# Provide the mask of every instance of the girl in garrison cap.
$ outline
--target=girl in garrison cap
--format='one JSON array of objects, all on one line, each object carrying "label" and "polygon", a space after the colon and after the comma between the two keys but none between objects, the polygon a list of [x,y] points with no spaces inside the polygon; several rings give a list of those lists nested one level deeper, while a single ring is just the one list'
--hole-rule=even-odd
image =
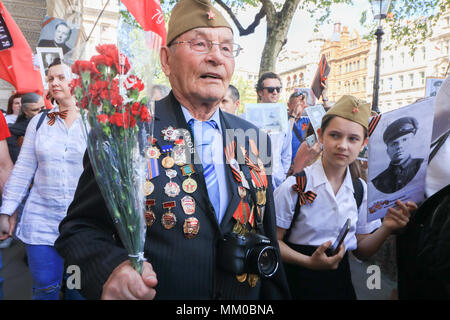
[{"label": "girl in garrison cap", "polygon": [[[391,233],[407,224],[410,216],[409,212],[417,207],[413,202],[403,203],[397,199],[397,208],[390,208],[383,222],[379,220],[367,222],[367,186],[361,179],[359,184],[362,188],[362,201],[358,208],[352,178],[350,174],[349,166],[368,142],[367,133],[370,105],[350,96],[344,96],[324,115],[318,139],[323,146],[323,154],[315,163],[305,169],[306,183],[304,189],[296,185],[296,177],[291,176],[274,192],[275,206],[277,217],[277,236],[280,246],[281,255],[284,262],[291,292],[294,299],[357,299],[352,283],[348,259],[348,251],[352,251],[355,256],[361,259],[367,258],[376,252]],[[351,221],[349,231],[343,243],[334,255],[326,253],[347,219]],[[293,218],[297,200],[301,206],[300,212],[293,222]],[[285,238],[288,229],[290,234]]]}]

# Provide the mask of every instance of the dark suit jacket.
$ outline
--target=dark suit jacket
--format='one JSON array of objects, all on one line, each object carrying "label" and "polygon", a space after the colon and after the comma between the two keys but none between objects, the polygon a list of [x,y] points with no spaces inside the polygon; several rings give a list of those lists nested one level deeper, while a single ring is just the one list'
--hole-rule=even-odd
[{"label": "dark suit jacket", "polygon": [[393,193],[401,189],[405,186],[414,178],[418,171],[424,159],[409,159],[407,163],[403,167],[401,166],[390,164],[388,168],[377,176],[372,181],[375,187],[380,191],[384,193]]},{"label": "dark suit jacket", "polygon": [[[231,187],[229,206],[220,226],[208,197],[201,164],[195,164],[196,173],[192,176],[198,183],[198,189],[191,195],[196,201],[196,211],[193,216],[199,220],[200,230],[194,239],[186,239],[183,233],[183,224],[186,217],[181,207],[180,199],[185,195],[183,191],[175,198],[170,198],[164,194],[163,186],[169,181],[159,158],[160,175],[152,180],[156,188],[149,197],[157,200],[153,209],[157,220],[148,228],[145,246],[145,256],[152,265],[157,275],[156,299],[287,299],[289,295],[286,279],[282,265],[273,278],[269,280],[259,280],[257,286],[252,288],[246,283],[238,283],[235,276],[222,271],[217,265],[217,242],[224,234],[231,231],[235,222],[232,216],[240,201],[237,184],[228,165],[226,170],[228,182]],[[55,244],[56,249],[65,260],[67,265],[78,265],[81,269],[81,292],[87,299],[100,299],[103,285],[114,269],[127,258],[127,253],[117,240],[115,229],[97,184],[89,161],[85,155],[85,170],[81,176],[73,202],[69,208],[67,217],[60,223],[60,235]],[[160,146],[165,144],[160,131],[170,125],[176,128],[189,129],[179,103],[172,94],[156,103],[154,132]],[[267,202],[263,223],[266,236],[270,238],[277,249],[275,215],[271,183],[268,183]],[[221,112],[220,117],[224,136],[227,128],[258,129],[246,121],[230,114]],[[161,216],[166,211],[162,209],[162,202],[176,200],[176,207],[170,211],[176,215],[177,223],[172,229],[166,231],[161,224]],[[180,186],[184,178],[176,164],[173,169],[177,171],[177,177],[172,180]],[[250,170],[244,170],[245,165],[240,165],[251,185]],[[268,141],[268,137],[264,133],[262,137]],[[248,151],[248,140],[245,145]]]}]

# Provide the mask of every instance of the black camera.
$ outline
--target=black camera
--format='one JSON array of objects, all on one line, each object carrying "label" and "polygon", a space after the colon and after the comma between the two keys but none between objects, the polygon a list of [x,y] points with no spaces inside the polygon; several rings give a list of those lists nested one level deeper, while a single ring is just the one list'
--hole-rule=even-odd
[{"label": "black camera", "polygon": [[262,235],[250,232],[245,235],[240,235],[234,232],[225,235],[223,239],[219,241],[218,250],[218,264],[223,269],[234,274],[241,274],[246,273],[257,274],[263,278],[269,278],[273,276],[277,270],[279,265],[279,256],[277,250],[271,244],[271,240]]}]

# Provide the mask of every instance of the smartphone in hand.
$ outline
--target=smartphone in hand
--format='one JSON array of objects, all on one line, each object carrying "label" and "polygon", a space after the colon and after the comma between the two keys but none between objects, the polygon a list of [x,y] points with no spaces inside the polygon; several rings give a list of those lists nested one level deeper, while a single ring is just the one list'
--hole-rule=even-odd
[{"label": "smartphone in hand", "polygon": [[351,219],[348,219],[342,227],[337,238],[330,248],[328,248],[325,252],[328,256],[332,256],[336,254],[339,250],[339,249],[345,238],[350,228],[351,224]]}]

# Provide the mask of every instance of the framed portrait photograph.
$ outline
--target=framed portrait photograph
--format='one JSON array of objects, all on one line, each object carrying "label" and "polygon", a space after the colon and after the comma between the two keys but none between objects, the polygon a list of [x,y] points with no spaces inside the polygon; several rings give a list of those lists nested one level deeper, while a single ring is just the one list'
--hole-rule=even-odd
[{"label": "framed portrait photograph", "polygon": [[323,106],[324,105],[314,105],[316,106],[312,106],[305,108],[305,111],[309,118],[317,139],[318,140],[319,138],[317,130],[321,127],[322,119],[326,112]]},{"label": "framed portrait photograph", "polygon": [[259,128],[264,130],[269,133],[272,132],[282,132],[286,131],[288,127],[287,110],[287,105],[282,103],[260,103],[256,104],[246,104],[245,111],[243,115],[244,119],[254,124]]},{"label": "framed portrait photograph", "polygon": [[294,92],[301,92],[304,96],[307,106],[312,106],[316,105],[316,98],[314,93],[312,89],[308,88],[294,88]]},{"label": "framed portrait photograph", "polygon": [[368,177],[367,181],[368,191],[368,222],[384,217],[390,207],[394,207],[396,200],[420,202],[424,200],[426,172],[430,150],[434,111],[433,99],[428,99],[382,114],[371,120],[376,122],[369,138],[368,151]]},{"label": "framed portrait photograph", "polygon": [[48,89],[47,77],[48,69],[49,65],[54,62],[55,59],[58,58],[62,61],[63,59],[63,53],[62,48],[56,47],[37,47],[37,53],[39,64],[40,71],[43,83],[44,83],[44,89]]},{"label": "framed portrait photograph", "polygon": [[437,93],[439,90],[445,79],[446,78],[432,77],[428,77],[426,78],[425,97],[432,97],[437,95]]},{"label": "framed portrait photograph", "polygon": [[62,19],[46,16],[43,22],[37,47],[58,47],[62,49],[64,55],[71,56],[72,50],[75,47],[80,29],[78,25],[74,25]]}]

